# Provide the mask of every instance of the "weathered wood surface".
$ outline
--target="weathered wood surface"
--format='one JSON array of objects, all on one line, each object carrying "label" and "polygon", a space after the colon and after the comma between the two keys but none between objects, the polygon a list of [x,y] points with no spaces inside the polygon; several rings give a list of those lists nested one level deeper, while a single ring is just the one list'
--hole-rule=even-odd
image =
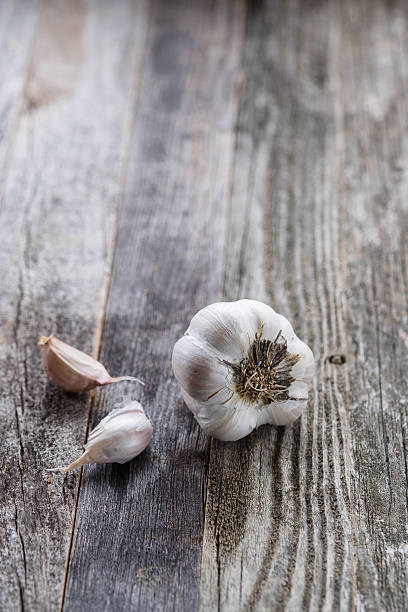
[{"label": "weathered wood surface", "polygon": [[[134,23],[143,12],[131,2],[103,3],[59,2],[40,4],[34,37],[31,45],[32,3],[15,2],[1,22],[0,46],[13,50],[0,56],[1,74],[7,85],[0,90],[1,130],[10,137],[1,147],[7,159],[0,211],[1,342],[0,346],[1,390],[1,432],[2,446],[0,499],[1,507],[1,537],[0,610],[57,610],[61,597],[78,477],[75,473],[58,480],[45,469],[63,464],[81,449],[86,429],[89,397],[72,397],[48,385],[41,368],[37,342],[41,334],[54,333],[89,352],[97,351],[104,305],[106,278],[109,273],[122,168],[128,142],[129,105],[133,99],[134,80],[143,48],[143,40],[135,35]],[[26,50],[24,42],[31,47],[29,67],[22,76]]]},{"label": "weathered wood surface", "polygon": [[8,153],[12,147],[14,130],[21,107],[21,102],[26,76],[31,59],[31,45],[36,19],[36,12],[29,1],[22,1],[18,3],[12,0],[0,3],[0,81],[1,85],[0,108],[0,186],[3,181],[8,159]]},{"label": "weathered wood surface", "polygon": [[[204,510],[205,481],[209,442],[183,404],[171,368],[171,349],[195,311],[221,295],[226,206],[228,199],[233,147],[233,125],[237,110],[234,90],[242,36],[243,16],[240,4],[225,0],[215,3],[205,1],[193,5],[189,2],[155,3],[146,46],[143,75],[137,105],[130,160],[118,235],[101,355],[110,369],[135,373],[147,382],[145,389],[136,391],[154,425],[154,437],[147,451],[132,463],[124,466],[92,466],[85,468],[80,492],[64,609],[75,611],[82,606],[89,611],[114,610],[194,610],[197,606]],[[118,386],[98,394],[92,421],[96,423],[124,394]]]},{"label": "weathered wood surface", "polygon": [[[407,579],[408,560],[407,485],[407,386],[404,373],[407,366],[407,122],[406,107],[408,27],[405,4],[374,1],[337,3],[281,2],[262,3],[249,12],[243,70],[244,75],[233,180],[232,213],[225,272],[225,299],[261,296],[293,320],[300,335],[310,343],[317,357],[317,378],[309,410],[292,428],[270,430],[267,426],[238,444],[212,444],[200,592],[201,610],[406,610],[408,606]],[[333,355],[345,356],[345,364],[329,357]]]},{"label": "weathered wood surface", "polygon": [[[0,4],[0,219],[1,411],[2,455],[0,608],[15,610],[109,610],[252,611],[287,610],[406,610],[408,606],[408,467],[407,446],[408,252],[407,162],[408,10],[403,0],[314,1],[228,2],[107,2],[44,2],[38,5],[11,0]],[[263,299],[288,316],[317,356],[317,374],[308,411],[292,428],[264,427],[238,443],[209,442],[182,402],[170,369],[171,347],[196,310],[212,300],[244,297]],[[96,424],[126,393],[141,399],[155,427],[153,442],[144,454],[125,466],[90,466],[80,475],[47,474],[46,467],[69,462],[79,453],[88,422]],[[72,398],[47,384],[40,370],[36,336],[52,330],[78,346],[98,354],[112,373],[137,374],[146,380],[146,389],[124,385],[102,390],[92,397]]]}]

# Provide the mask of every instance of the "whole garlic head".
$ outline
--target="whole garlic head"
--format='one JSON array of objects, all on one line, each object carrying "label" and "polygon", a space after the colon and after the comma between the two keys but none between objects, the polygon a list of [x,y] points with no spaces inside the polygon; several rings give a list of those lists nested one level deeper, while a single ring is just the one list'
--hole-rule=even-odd
[{"label": "whole garlic head", "polygon": [[306,407],[308,398],[308,384],[314,376],[314,358],[311,349],[296,336],[289,321],[270,307],[258,301],[244,299],[234,302],[224,302],[212,304],[199,311],[193,318],[184,336],[175,343],[172,360],[173,371],[180,385],[183,398],[202,428],[213,437],[226,441],[233,441],[244,437],[263,424],[287,425],[297,419]]}]

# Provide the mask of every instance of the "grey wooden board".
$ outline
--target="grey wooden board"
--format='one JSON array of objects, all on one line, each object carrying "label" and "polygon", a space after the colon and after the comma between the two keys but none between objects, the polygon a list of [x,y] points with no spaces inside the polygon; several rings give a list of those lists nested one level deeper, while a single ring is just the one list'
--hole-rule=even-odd
[{"label": "grey wooden board", "polygon": [[[232,199],[225,273],[225,298],[261,297],[292,319],[300,336],[310,343],[317,358],[317,376],[308,411],[292,428],[276,429],[265,427],[237,444],[212,443],[200,589],[200,610],[406,610],[408,606],[407,581],[408,556],[407,489],[407,221],[407,110],[406,106],[408,25],[405,3],[376,2],[262,2],[249,9]],[[345,365],[330,362],[331,355],[345,355]]]},{"label": "grey wooden board", "polygon": [[[146,48],[143,73],[132,141],[132,151],[119,227],[101,356],[109,368],[136,374],[146,381],[145,390],[137,389],[132,396],[141,400],[154,426],[154,437],[148,450],[128,465],[86,466],[80,492],[64,610],[77,610],[81,606],[88,610],[195,610],[200,567],[208,441],[184,406],[170,369],[171,349],[195,311],[221,296],[225,220],[233,147],[233,125],[236,109],[234,90],[244,17],[239,3],[217,2],[152,2],[153,14]],[[98,394],[92,423],[96,423],[125,393],[117,386]]]},{"label": "grey wooden board", "polygon": [[[357,6],[350,2],[337,16],[344,41],[342,60],[339,51],[335,56],[338,79],[335,89],[339,102],[338,131],[344,135],[339,142],[341,199],[339,221],[345,225],[339,233],[343,272],[346,276],[343,301],[349,359],[350,421],[354,473],[353,486],[356,562],[356,600],[365,609],[408,610],[408,489],[407,450],[408,386],[406,374],[408,365],[407,250],[408,226],[408,119],[405,93],[408,85],[408,6],[403,2],[392,5],[378,1]],[[338,51],[341,41],[336,41]]]},{"label": "grey wooden board", "polygon": [[[216,2],[43,1],[6,0],[0,4],[0,200],[1,438],[0,609],[55,610],[64,597],[66,610],[259,610],[408,610],[407,303],[407,161],[408,9],[403,0],[314,1],[298,0],[249,3]],[[308,411],[293,427],[276,429],[266,426],[234,445],[210,441],[200,431],[182,401],[170,369],[171,347],[197,308],[220,298],[251,297],[267,301],[292,320],[299,335],[311,344],[317,358],[317,374]],[[72,461],[80,452],[89,416],[92,426],[128,393],[141,400],[156,429],[147,452],[125,466],[94,466],[68,476],[46,473],[46,468]],[[36,341],[41,333],[52,332],[101,358],[112,374],[137,374],[146,380],[146,389],[127,384],[99,391],[95,396],[71,397],[49,386],[42,373]]]},{"label": "grey wooden board", "polygon": [[17,3],[13,0],[0,2],[0,81],[1,85],[0,108],[0,187],[3,181],[8,160],[8,153],[12,147],[16,121],[21,109],[22,95],[28,69],[31,59],[31,45],[36,19],[36,12],[31,2],[23,0]]},{"label": "grey wooden board", "polygon": [[[0,610],[56,610],[61,599],[78,475],[72,474],[58,480],[45,470],[60,465],[80,451],[85,434],[88,415],[88,396],[72,397],[51,387],[42,371],[37,343],[39,335],[53,332],[88,352],[97,351],[115,228],[120,180],[126,153],[129,113],[144,39],[135,36],[135,24],[144,11],[130,2],[116,2],[114,10],[109,2],[58,2],[40,4],[34,40],[31,47],[32,3],[6,3],[0,7],[0,18],[8,6],[10,17],[0,22],[0,48],[14,44],[13,50],[0,56],[0,73],[7,83],[0,88],[1,130],[9,135],[8,144],[0,143],[0,155],[7,148],[0,214],[1,342],[0,347],[1,389],[0,393],[2,453],[1,457],[0,590]],[[19,105],[18,122],[7,128],[15,113],[14,106]],[[24,69],[27,50],[23,42],[30,46],[28,68]]]}]

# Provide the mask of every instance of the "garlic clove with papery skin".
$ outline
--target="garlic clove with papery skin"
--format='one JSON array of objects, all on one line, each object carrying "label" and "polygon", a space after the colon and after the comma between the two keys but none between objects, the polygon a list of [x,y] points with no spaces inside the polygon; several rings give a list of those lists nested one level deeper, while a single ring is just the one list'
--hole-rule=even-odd
[{"label": "garlic clove with papery skin", "polygon": [[152,436],[153,428],[140,403],[136,401],[131,401],[123,407],[112,410],[91,432],[84,447],[84,453],[76,460],[68,466],[51,470],[65,472],[90,463],[118,463],[122,464],[129,461],[141,453],[149,444]]},{"label": "garlic clove with papery skin", "polygon": [[48,337],[42,336],[38,342],[41,352],[43,366],[50,380],[57,386],[69,392],[76,393],[87,391],[97,387],[128,380],[144,384],[143,382],[136,378],[128,376],[111,377],[103,365],[92,357],[58,339],[53,335]]},{"label": "garlic clove with papery skin", "polygon": [[308,398],[308,385],[314,376],[314,358],[311,349],[297,337],[289,321],[270,307],[258,301],[245,299],[234,302],[224,302],[212,304],[199,311],[193,318],[184,336],[178,340],[173,350],[172,363],[174,373],[180,385],[183,398],[203,429],[215,438],[227,441],[238,440],[263,424],[287,425],[297,419],[306,407]]}]

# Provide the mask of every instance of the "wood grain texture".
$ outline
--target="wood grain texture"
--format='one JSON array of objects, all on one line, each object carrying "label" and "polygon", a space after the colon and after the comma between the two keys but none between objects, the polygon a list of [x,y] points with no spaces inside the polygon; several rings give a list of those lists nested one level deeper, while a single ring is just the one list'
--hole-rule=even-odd
[{"label": "wood grain texture", "polygon": [[12,149],[14,138],[15,126],[22,103],[27,71],[31,60],[32,41],[37,14],[30,0],[18,2],[8,0],[0,3],[0,81],[1,85],[0,106],[0,190],[3,183],[8,159],[8,154]]},{"label": "wood grain texture", "polygon": [[[371,610],[406,610],[408,606],[408,512],[407,428],[408,302],[407,264],[408,212],[408,130],[406,92],[408,84],[408,6],[403,2],[392,4],[378,1],[356,5],[349,1],[337,16],[343,42],[336,41],[338,51],[334,56],[338,80],[335,91],[339,102],[338,131],[342,133],[341,152],[343,167],[340,178],[344,212],[341,216],[343,264],[346,277],[346,319],[350,376],[350,420],[354,465],[353,496],[356,525],[357,601],[361,608]],[[343,50],[340,62],[340,43]]]},{"label": "wood grain texture", "polygon": [[[3,444],[0,463],[0,609],[87,611],[155,610],[245,612],[316,610],[403,611],[408,610],[408,383],[408,202],[408,5],[402,0],[304,0],[243,2],[95,0],[5,0],[0,3],[0,367],[0,428]],[[170,367],[171,348],[199,307],[222,298],[252,297],[269,303],[291,320],[299,336],[311,345],[318,360],[308,411],[291,428],[264,427],[238,443],[213,442],[201,432],[182,400]],[[78,456],[89,424],[93,426],[128,394],[141,400],[154,425],[154,437],[147,451],[127,465],[87,466],[81,474],[50,474],[46,468],[68,463]],[[124,384],[79,397],[66,395],[48,384],[40,366],[37,336],[51,332],[100,358],[112,374],[140,375],[147,387]]]},{"label": "wood grain texture", "polygon": [[[77,397],[62,393],[48,384],[41,367],[37,342],[40,335],[53,332],[82,349],[97,353],[105,296],[106,280],[110,267],[121,174],[128,141],[129,102],[133,99],[133,87],[143,49],[143,37],[135,36],[136,24],[144,18],[143,5],[125,1],[115,3],[114,11],[110,2],[72,3],[56,2],[40,4],[37,27],[24,84],[24,95],[17,124],[10,140],[0,215],[0,276],[2,283],[0,298],[1,328],[0,359],[2,382],[0,394],[2,447],[0,500],[1,506],[0,538],[1,542],[0,609],[5,610],[54,610],[58,608],[64,577],[64,568],[71,528],[71,513],[74,507],[78,473],[55,479],[46,469],[63,463],[75,453],[79,453],[85,433],[88,414],[88,394]],[[16,53],[25,54],[21,38],[28,36],[27,44],[31,44],[22,2],[15,2],[12,10],[19,14],[3,25],[11,38],[16,37]],[[14,103],[9,84],[0,93],[0,108],[6,115],[6,108]],[[23,59],[11,55],[11,69],[16,69],[14,88],[17,95],[22,88],[17,86]],[[8,56],[0,55],[0,73],[6,75]],[[75,45],[76,53],[69,53],[70,45]]]},{"label": "wood grain texture", "polygon": [[294,322],[296,331],[311,345],[317,358],[317,376],[308,411],[296,425],[283,429],[265,427],[237,444],[212,443],[200,589],[200,610],[407,610],[407,414],[405,373],[407,362],[407,120],[406,105],[408,32],[406,4],[375,2],[262,2],[249,6],[243,80],[243,94],[240,107],[225,274],[224,298],[251,297],[265,299]]},{"label": "wood grain texture", "polygon": [[[234,79],[239,58],[243,18],[241,4],[228,2],[154,2],[132,144],[132,152],[118,234],[101,358],[111,369],[135,373],[147,382],[145,389],[136,392],[155,428],[150,447],[130,464],[85,467],[80,493],[64,610],[165,610],[190,611],[196,609],[200,564],[208,441],[182,402],[171,368],[171,350],[195,311],[221,295],[226,202],[229,193],[235,111]],[[113,387],[98,395],[92,423],[98,422],[125,392]]]}]

